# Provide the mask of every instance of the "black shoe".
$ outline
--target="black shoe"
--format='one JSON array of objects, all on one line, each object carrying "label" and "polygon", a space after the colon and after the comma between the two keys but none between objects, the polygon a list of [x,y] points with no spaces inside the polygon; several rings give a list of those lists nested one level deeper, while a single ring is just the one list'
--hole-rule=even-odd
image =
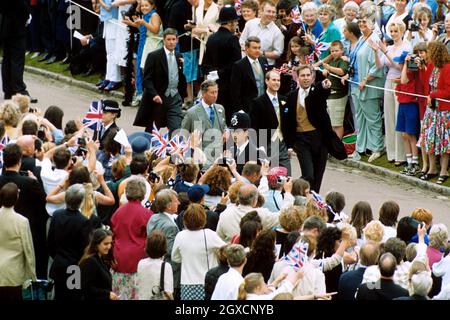
[{"label": "black shoe", "polygon": [[30,103],[37,103],[38,101],[38,99],[34,97],[29,96],[30,100]]},{"label": "black shoe", "polygon": [[42,62],[47,60],[52,56],[48,53],[45,53],[42,57],[38,59],[38,62]]},{"label": "black shoe", "polygon": [[50,58],[44,63],[48,65],[54,63],[57,59],[56,55],[54,55],[50,57]]},{"label": "black shoe", "polygon": [[70,62],[70,57],[68,54],[61,62],[61,64],[69,64]]}]

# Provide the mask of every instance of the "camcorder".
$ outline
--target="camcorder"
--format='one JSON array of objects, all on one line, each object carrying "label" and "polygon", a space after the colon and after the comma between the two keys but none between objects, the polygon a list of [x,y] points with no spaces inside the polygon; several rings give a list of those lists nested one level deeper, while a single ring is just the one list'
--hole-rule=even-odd
[{"label": "camcorder", "polygon": [[160,179],[160,176],[157,174],[153,172],[150,172],[149,177],[148,175],[148,180],[153,183],[155,183],[157,179]]},{"label": "camcorder", "polygon": [[277,179],[277,183],[282,184],[283,184],[288,181],[288,177],[284,176],[278,176]]},{"label": "camcorder", "polygon": [[219,164],[220,166],[227,167],[233,163],[233,158],[227,157],[223,157]]},{"label": "camcorder", "polygon": [[77,141],[78,147],[76,151],[75,150],[75,155],[78,156],[85,157],[88,151],[86,147],[87,143],[86,144],[86,139],[83,137],[79,137]]}]

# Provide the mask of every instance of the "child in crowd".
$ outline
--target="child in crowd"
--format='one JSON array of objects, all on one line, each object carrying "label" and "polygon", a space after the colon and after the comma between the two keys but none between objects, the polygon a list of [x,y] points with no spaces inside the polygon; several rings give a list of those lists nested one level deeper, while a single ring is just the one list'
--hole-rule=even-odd
[{"label": "child in crowd", "polygon": [[305,45],[303,40],[301,40],[299,36],[294,36],[289,42],[287,52],[286,59],[287,57],[287,63],[283,65],[283,68],[288,68],[289,70],[288,77],[291,79],[290,84],[288,89],[287,87],[286,93],[297,88],[297,83],[296,72],[294,72],[299,65],[309,64],[308,57],[310,54],[310,47]]},{"label": "child in crowd", "polygon": [[406,56],[401,75],[401,82],[397,85],[396,90],[401,92],[396,93],[399,104],[396,127],[396,132],[401,132],[404,142],[405,153],[406,153],[407,166],[402,169],[401,173],[412,176],[416,175],[419,170],[417,141],[417,137],[419,130],[419,112],[418,97],[414,95],[405,94],[408,93],[414,94],[416,91],[416,75],[419,69],[410,69],[420,64],[420,58],[412,55]]},{"label": "child in crowd", "polygon": [[331,93],[327,100],[328,110],[333,128],[337,135],[342,139],[344,133],[344,129],[343,125],[346,105],[348,98],[348,82],[342,83],[340,78],[339,78],[334,75],[343,76],[348,72],[348,63],[342,58],[344,51],[343,45],[341,41],[338,40],[331,42],[330,51],[332,58],[329,63],[323,62],[321,64],[323,68],[322,75],[332,82]]}]

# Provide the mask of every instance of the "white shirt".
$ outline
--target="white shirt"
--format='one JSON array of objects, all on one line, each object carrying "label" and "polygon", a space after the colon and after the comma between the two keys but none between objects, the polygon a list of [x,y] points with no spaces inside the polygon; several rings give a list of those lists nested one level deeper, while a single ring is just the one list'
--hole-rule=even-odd
[{"label": "white shirt", "polygon": [[[284,35],[272,20],[268,25],[261,25],[261,18],[255,18],[248,21],[247,22],[241,36],[239,41],[241,45],[245,45],[245,41],[251,36],[257,36],[261,41],[261,51],[275,51],[279,57],[282,55],[284,48]],[[268,63],[271,65],[275,65],[275,60],[271,59],[268,59]]]},{"label": "white shirt", "polygon": [[384,234],[383,232],[383,237],[381,241],[383,243],[384,243],[390,238],[395,237],[397,236],[397,232],[395,228],[391,226],[384,226],[383,224]]},{"label": "white shirt", "polygon": [[246,140],[246,142],[240,146],[237,146],[239,152],[235,155],[238,156],[243,153],[245,149],[249,143],[249,140]]},{"label": "white shirt", "polygon": [[237,300],[238,295],[239,287],[242,283],[244,279],[240,273],[233,268],[230,268],[229,271],[220,276],[218,280],[211,298],[211,300]]},{"label": "white shirt", "polygon": [[[173,262],[181,263],[181,279],[180,283],[184,285],[195,285],[200,284],[204,285],[205,276],[208,270],[218,265],[217,259],[215,253],[218,249],[226,244],[215,232],[209,229],[202,229],[193,231],[186,229],[176,235],[172,249],[171,258]],[[206,239],[206,246],[205,243],[205,237]]]},{"label": "white shirt", "polygon": [[203,99],[201,100],[202,106],[203,106],[206,113],[209,119],[210,114],[211,106],[212,108],[213,104],[210,105],[206,104],[206,103]]},{"label": "white shirt", "polygon": [[[160,281],[161,267],[163,261],[159,259],[146,258],[139,261],[137,268],[137,284],[138,300],[149,300],[153,295],[153,288],[160,285]],[[166,263],[164,269],[164,290],[168,292],[173,292],[173,273],[172,268],[170,263]]]},{"label": "white shirt", "polygon": [[272,300],[277,294],[284,293],[292,293],[293,287],[292,283],[290,281],[284,280],[279,286],[277,289],[272,292],[268,294],[259,295],[251,293],[247,294],[246,300]]},{"label": "white shirt", "polygon": [[304,89],[300,87],[298,96],[299,102],[301,106],[305,107],[305,100],[309,93],[310,89],[310,87],[306,89]]},{"label": "white shirt", "polygon": [[447,255],[447,256],[442,259],[438,262],[434,263],[432,268],[433,274],[437,277],[443,276],[442,277],[442,283],[441,288],[448,287],[450,287],[450,254]]},{"label": "white shirt", "polygon": [[263,229],[268,229],[277,226],[279,223],[279,212],[271,212],[265,208],[255,208],[248,206],[238,205],[237,207],[235,206],[228,207],[221,213],[219,217],[219,221],[217,227],[217,233],[224,241],[230,242],[231,238],[235,235],[240,234],[240,229],[239,224],[242,217],[247,213],[251,211],[257,211],[262,221]]},{"label": "white shirt", "polygon": [[[56,187],[64,182],[69,173],[65,170],[61,169],[56,169],[52,170],[52,163],[49,158],[44,158],[41,164],[41,178],[43,183],[44,191],[48,194]],[[48,202],[46,204],[46,209],[49,215],[52,216],[54,211],[65,208],[65,202],[59,204],[55,204]]]}]

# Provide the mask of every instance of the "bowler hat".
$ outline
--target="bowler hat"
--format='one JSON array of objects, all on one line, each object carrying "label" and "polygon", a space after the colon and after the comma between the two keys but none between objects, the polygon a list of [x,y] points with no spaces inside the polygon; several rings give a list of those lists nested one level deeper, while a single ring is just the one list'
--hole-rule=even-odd
[{"label": "bowler hat", "polygon": [[217,23],[222,24],[224,24],[228,22],[238,20],[239,18],[234,7],[231,5],[225,5],[220,11],[218,21],[217,19]]}]

